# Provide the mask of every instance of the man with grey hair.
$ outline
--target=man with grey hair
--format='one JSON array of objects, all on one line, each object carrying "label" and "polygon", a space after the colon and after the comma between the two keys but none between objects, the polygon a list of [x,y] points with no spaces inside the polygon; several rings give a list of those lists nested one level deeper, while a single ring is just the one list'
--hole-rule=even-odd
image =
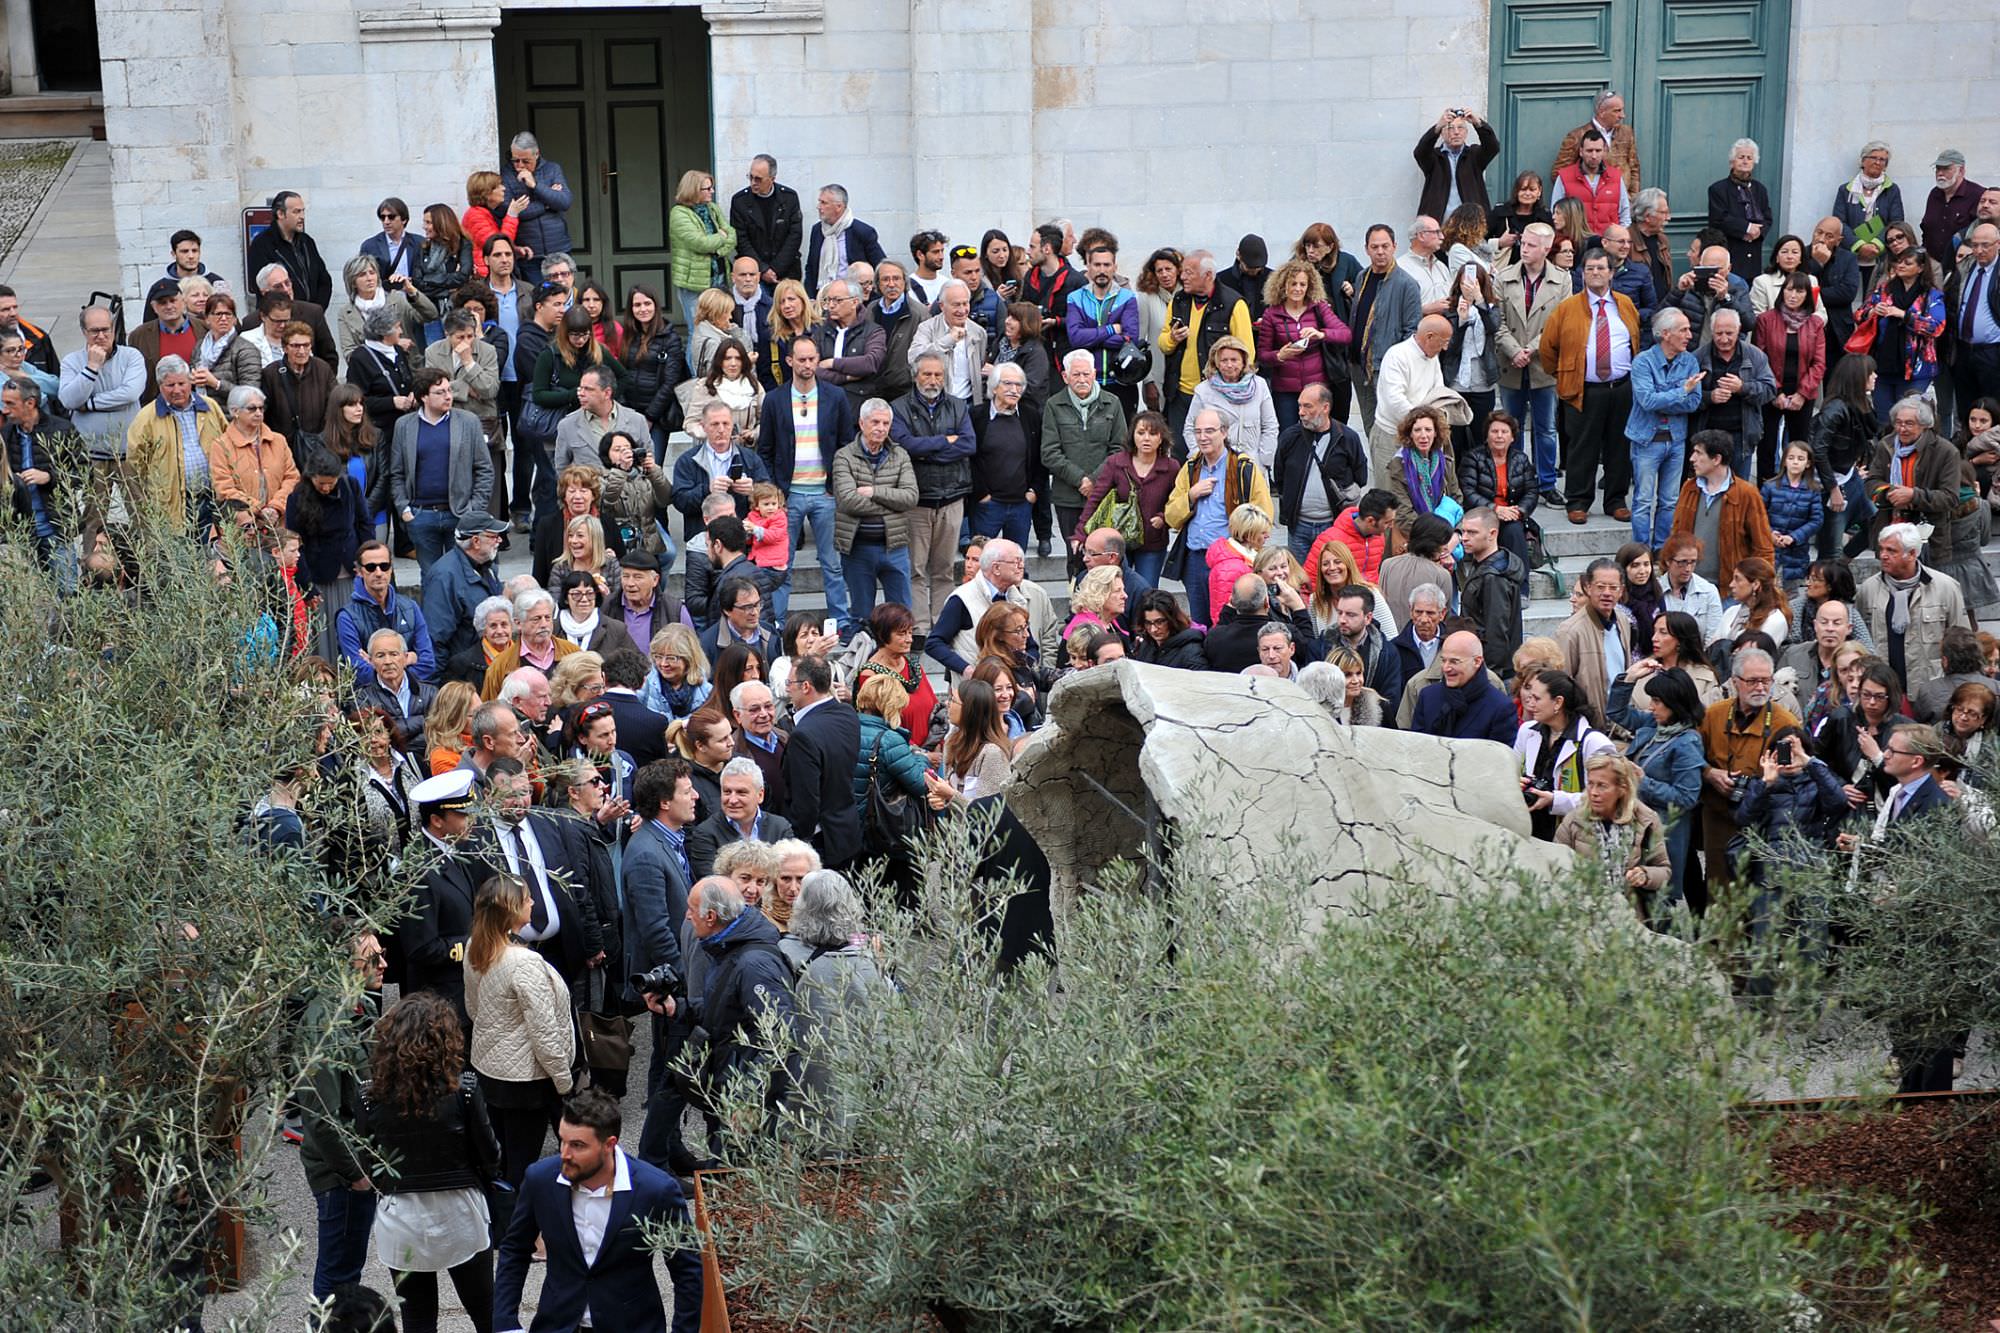
[{"label": "man with grey hair", "polygon": [[1727,237],[1732,266],[1739,273],[1753,275],[1763,270],[1763,243],[1775,218],[1766,187],[1753,175],[1760,158],[1758,143],[1747,137],[1738,139],[1731,145],[1728,175],[1709,186],[1707,224]]},{"label": "man with grey hair", "polygon": [[1736,877],[1726,850],[1737,829],[1734,795],[1740,781],[1759,776],[1766,743],[1775,732],[1801,725],[1797,716],[1772,700],[1776,669],[1772,657],[1760,649],[1748,648],[1735,652],[1730,665],[1733,695],[1708,706],[1699,729],[1706,755],[1701,803],[1706,887],[1689,875],[1687,884],[1689,903],[1697,914],[1704,912],[1712,892]]},{"label": "man with grey hair", "polygon": [[415,756],[426,753],[423,731],[426,714],[437,696],[437,688],[418,679],[410,672],[417,659],[398,630],[387,626],[374,631],[368,639],[367,654],[372,669],[370,681],[356,683],[354,694],[356,708],[381,708],[405,733],[404,749]]},{"label": "man with grey hair", "polygon": [[1957,242],[1977,214],[1978,202],[1983,192],[1982,186],[1968,178],[1966,155],[1958,148],[1948,147],[1938,151],[1933,164],[1935,186],[1927,195],[1920,230],[1924,251],[1936,262],[1948,266],[1955,262]]},{"label": "man with grey hair", "polygon": [[719,773],[719,808],[687,832],[687,851],[694,873],[699,877],[711,873],[717,852],[724,846],[741,840],[774,843],[794,837],[793,826],[784,816],[766,809],[766,780],[762,769],[753,759],[739,756],[728,761]]},{"label": "man with grey hair", "polygon": [[535,136],[523,130],[510,141],[507,168],[502,174],[506,189],[505,203],[511,205],[516,198],[526,197],[529,201],[519,214],[516,237],[517,277],[531,287],[541,282],[547,257],[572,248],[565,216],[574,200],[561,165],[543,158]]},{"label": "man with grey hair", "polygon": [[[1556,235],[1547,223],[1534,222],[1525,227],[1519,243],[1517,263],[1500,269],[1494,276],[1499,320],[1492,337],[1498,364],[1499,400],[1517,419],[1535,470],[1540,501],[1554,508],[1567,508],[1567,500],[1561,489],[1560,458],[1556,426],[1556,381],[1541,355],[1543,335],[1555,311],[1571,294],[1568,276],[1546,263]],[[1376,485],[1387,484],[1381,472],[1382,454],[1377,453]],[[1392,432],[1401,418],[1393,415],[1387,423]]]},{"label": "man with grey hair", "polygon": [[[1952,269],[1944,293],[1952,338],[1948,345],[1957,418],[1962,423],[1976,401],[2000,393],[2000,223],[1976,218],[1965,233],[1966,257]],[[1982,199],[1997,192],[1988,190]]]},{"label": "man with grey hair", "polygon": [[190,366],[178,356],[167,355],[155,369],[160,394],[149,407],[140,410],[127,430],[127,484],[159,509],[159,519],[175,530],[203,534],[212,532],[216,519],[212,466],[227,425],[222,406],[196,390]]},{"label": "man with grey hair", "polygon": [[1702,406],[1703,371],[1688,346],[1693,336],[1689,319],[1679,308],[1667,307],[1653,317],[1654,344],[1633,358],[1631,365],[1632,407],[1624,428],[1632,459],[1631,538],[1657,551],[1671,532],[1674,501],[1678,498],[1689,417]]},{"label": "man with grey hair", "polygon": [[971,525],[974,532],[997,534],[1023,544],[1029,539],[1043,435],[1043,415],[1035,405],[1025,402],[1026,373],[1018,363],[1008,362],[992,367],[989,400],[970,414],[975,450],[972,460]]},{"label": "man with grey hair", "polygon": [[984,368],[988,358],[988,332],[984,325],[970,317],[972,293],[968,283],[953,277],[940,288],[938,313],[920,323],[912,337],[908,361],[915,371],[924,355],[937,355],[945,367],[944,389],[962,403],[975,406],[985,400]]},{"label": "man with grey hair", "polygon": [[712,399],[688,427],[697,442],[674,462],[671,478],[671,501],[684,517],[684,535],[690,542],[714,515],[708,512],[707,501],[719,497],[728,503],[727,512],[741,519],[749,515],[752,485],[771,480],[768,470],[756,451],[738,441],[734,414],[727,403]]},{"label": "man with grey hair", "polygon": [[95,470],[107,474],[109,461],[124,456],[126,431],[137,413],[147,380],[145,361],[138,351],[117,342],[113,313],[106,306],[90,305],[78,314],[85,345],[61,358],[57,399],[88,443]]},{"label": "man with grey hair", "polygon": [[39,383],[24,374],[0,381],[0,412],[4,412],[4,426],[0,426],[6,469],[14,484],[10,488],[11,512],[29,525],[35,540],[37,561],[44,570],[50,568],[52,559],[62,552],[68,565],[68,533],[75,520],[67,499],[81,480],[71,472],[80,444],[73,422],[47,407]]},{"label": "man with grey hair", "polygon": [[1408,594],[1408,614],[1402,627],[1391,641],[1401,659],[1405,681],[1412,680],[1434,661],[1443,639],[1441,625],[1450,605],[1445,590],[1434,583],[1418,583]]},{"label": "man with grey hair", "polygon": [[[954,566],[967,497],[973,492],[973,458],[976,442],[966,400],[948,391],[953,353],[933,350],[912,355],[916,381],[911,391],[892,404],[889,437],[908,454],[915,474],[919,500],[908,516],[912,608],[921,635],[938,618],[955,583]],[[956,315],[956,345],[961,351],[975,340],[983,349],[984,331],[966,318],[964,285],[953,280],[944,287],[946,314],[935,317],[918,330],[916,344],[924,343],[927,329]],[[980,364],[973,360],[974,376],[984,376]],[[871,429],[865,420],[861,423],[864,435]],[[965,352],[960,363],[975,354]]]},{"label": "man with grey hair", "polygon": [[1875,540],[1880,569],[1856,589],[1855,612],[1864,620],[1875,645],[1903,683],[1906,697],[1943,674],[1942,657],[1945,630],[1956,625],[1978,630],[1957,580],[1923,564],[1920,558],[1923,544],[1922,529],[1909,522],[1891,522],[1878,530]]},{"label": "man with grey hair", "polygon": [[539,733],[545,731],[553,705],[551,685],[547,674],[535,667],[523,665],[509,672],[501,684],[498,696],[500,701],[512,707],[520,718]]},{"label": "man with grey hair", "polygon": [[478,642],[480,624],[474,613],[482,602],[501,593],[501,583],[492,565],[507,525],[482,511],[461,517],[454,528],[455,546],[433,564],[422,586],[422,610],[432,635],[437,654],[448,661]]},{"label": "man with grey hair", "polygon": [[767,684],[757,681],[743,681],[733,688],[726,703],[736,729],[735,757],[748,759],[757,766],[764,778],[764,803],[775,809],[784,807],[786,800],[782,764],[786,737],[776,729],[777,711],[776,695]]},{"label": "man with grey hair", "polygon": [[778,164],[773,155],[761,153],[752,158],[747,174],[747,185],[732,196],[729,209],[730,223],[738,238],[739,259],[749,257],[757,266],[761,286],[768,291],[782,280],[802,277],[800,257],[803,239],[802,207],[795,189],[777,182]]},{"label": "man with grey hair", "polygon": [[1731,308],[1739,315],[1741,329],[1753,326],[1755,317],[1746,280],[1735,274],[1730,250],[1720,245],[1708,247],[1701,252],[1699,268],[1710,271],[1703,281],[1697,282],[1697,271],[1692,269],[1678,279],[1677,292],[1665,304],[1676,304],[1689,317],[1697,344],[1705,342],[1709,336],[1708,324],[1716,310]]},{"label": "man with grey hair", "polygon": [[818,373],[822,382],[842,387],[856,408],[873,395],[886,357],[887,335],[866,312],[857,281],[851,276],[834,279],[825,286],[819,299],[825,317],[809,331],[820,353]]},{"label": "man with grey hair", "polygon": [[1757,483],[1778,471],[1768,449],[1763,449],[1764,407],[1777,396],[1776,380],[1767,356],[1746,337],[1744,323],[1735,309],[1723,305],[1710,316],[1707,341],[1696,350],[1696,359],[1703,372],[1703,406],[1693,422],[1697,430],[1726,433],[1733,442],[1733,466],[1738,475]]},{"label": "man with grey hair", "polygon": [[1932,528],[1932,553],[1950,549],[1952,516],[1958,504],[1962,455],[1937,430],[1937,412],[1926,398],[1911,394],[1894,403],[1888,415],[1889,432],[1875,446],[1869,463],[1866,485],[1877,510],[1876,530],[1878,534],[1891,523],[1927,524]]},{"label": "man with grey hair", "polygon": [[878,265],[885,255],[874,227],[855,218],[850,210],[847,190],[839,184],[827,184],[819,190],[816,203],[818,221],[812,226],[807,243],[803,282],[815,297],[827,284],[840,276],[851,261],[860,260]]},{"label": "man with grey hair", "polygon": [[423,578],[444,552],[462,517],[487,511],[494,473],[483,430],[475,416],[453,406],[452,382],[444,370],[428,367],[416,373],[413,387],[418,409],[396,421],[391,438],[388,479],[392,505],[407,526]]},{"label": "man with grey hair", "polygon": [[1666,229],[1672,218],[1670,202],[1665,191],[1654,186],[1638,192],[1633,201],[1632,218],[1633,238],[1650,273],[1657,298],[1662,304],[1670,300],[1675,289],[1673,260]]},{"label": "man with grey hair", "polygon": [[651,425],[642,413],[617,401],[618,379],[609,366],[598,365],[585,368],[580,374],[577,393],[579,406],[562,418],[557,431],[553,465],[557,472],[576,464],[600,469],[603,465],[599,445],[605,435],[615,432],[625,433],[633,442],[635,456],[650,456],[651,444]]},{"label": "man with grey hair", "polygon": [[1626,121],[1625,100],[1619,92],[1607,87],[1596,96],[1591,121],[1570,131],[1564,136],[1548,173],[1551,178],[1564,168],[1580,161],[1580,145],[1585,132],[1594,128],[1608,144],[1606,161],[1618,169],[1628,192],[1635,197],[1641,192],[1640,162],[1634,131]]},{"label": "man with grey hair", "polygon": [[1420,215],[1414,219],[1408,237],[1408,247],[1396,262],[1418,285],[1422,312],[1427,315],[1440,314],[1447,308],[1447,297],[1451,274],[1449,266],[1438,256],[1443,244],[1442,228],[1436,216]]},{"label": "man with grey hair", "polygon": [[1060,624],[1046,591],[1025,575],[1025,556],[1021,545],[1001,537],[989,542],[981,554],[979,575],[951,590],[926,639],[926,653],[951,671],[962,676],[970,670],[978,650],[973,634],[981,618],[995,602],[1006,601],[1028,611],[1030,637],[1046,663],[1060,660]]},{"label": "man with grey hair", "polygon": [[[1212,252],[1197,249],[1186,254],[1181,268],[1182,288],[1170,301],[1166,324],[1157,339],[1157,349],[1164,363],[1169,440],[1183,437],[1194,390],[1206,378],[1209,354],[1216,340],[1231,335],[1252,350],[1256,345],[1248,306],[1241,296],[1216,282],[1217,267]],[[1393,267],[1393,234],[1390,261]]]}]

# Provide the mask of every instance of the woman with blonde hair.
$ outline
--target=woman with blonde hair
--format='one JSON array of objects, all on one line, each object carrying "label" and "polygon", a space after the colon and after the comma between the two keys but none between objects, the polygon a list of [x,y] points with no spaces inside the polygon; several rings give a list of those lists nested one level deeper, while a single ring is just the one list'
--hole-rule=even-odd
[{"label": "woman with blonde hair", "polygon": [[745,332],[733,321],[737,311],[736,303],[728,291],[709,289],[698,294],[692,304],[693,319],[688,338],[690,365],[711,369],[717,351],[726,341],[742,342]]},{"label": "woman with blonde hair", "polygon": [[1279,426],[1271,391],[1262,377],[1254,373],[1255,360],[1250,348],[1233,335],[1223,335],[1210,348],[1202,379],[1191,396],[1183,434],[1189,455],[1195,453],[1194,419],[1205,408],[1220,412],[1227,425],[1227,448],[1251,457],[1267,475],[1274,466]]},{"label": "woman with blonde hair", "polygon": [[1545,636],[1535,636],[1525,640],[1512,657],[1513,677],[1509,688],[1515,700],[1517,715],[1523,722],[1527,719],[1526,711],[1520,697],[1522,689],[1543,670],[1564,670],[1566,659],[1562,649],[1555,639]]},{"label": "woman with blonde hair", "polygon": [[795,279],[784,279],[774,288],[769,317],[762,332],[757,357],[757,376],[769,388],[790,382],[789,359],[795,338],[808,334],[818,315],[802,283]]},{"label": "woman with blonde hair", "polygon": [[591,701],[600,696],[605,688],[602,655],[591,650],[579,650],[564,657],[549,675],[552,711],[568,710]]},{"label": "woman with blonde hair", "polygon": [[1252,568],[1266,583],[1281,583],[1291,587],[1303,597],[1307,591],[1307,577],[1303,567],[1287,547],[1268,543],[1254,561]]},{"label": "woman with blonde hair", "polygon": [[1607,881],[1622,890],[1632,902],[1642,921],[1654,920],[1653,897],[1667,888],[1672,871],[1666,837],[1658,815],[1637,798],[1642,774],[1636,764],[1616,754],[1600,753],[1585,761],[1585,799],[1565,815],[1555,831],[1554,841],[1600,867]]},{"label": "woman with blonde hair", "polygon": [[428,759],[427,770],[433,776],[445,773],[457,767],[470,744],[470,718],[482,701],[477,688],[463,680],[452,680],[441,687],[424,718],[423,743]]},{"label": "woman with blonde hair", "polygon": [[1247,502],[1237,506],[1228,516],[1228,538],[1210,546],[1207,551],[1209,605],[1217,614],[1228,604],[1235,581],[1252,570],[1252,564],[1263,548],[1272,530],[1271,518],[1261,509]]},{"label": "woman with blonde hair", "polygon": [[1378,587],[1365,577],[1351,549],[1343,541],[1326,540],[1319,544],[1319,557],[1315,567],[1305,571],[1309,589],[1308,606],[1316,631],[1323,636],[1331,631],[1337,620],[1336,598],[1340,589],[1349,586],[1365,587],[1375,595],[1374,621],[1387,637],[1393,638],[1398,630]]},{"label": "woman with blonde hair", "polygon": [[[730,261],[738,241],[725,207],[718,204],[713,173],[691,168],[681,175],[668,217],[671,280],[682,311],[685,326],[690,330],[690,353],[697,353],[692,334],[698,322],[696,303],[702,291],[726,288]],[[703,363],[696,355],[690,362],[690,372]]]},{"label": "woman with blonde hair", "polygon": [[1062,631],[1065,639],[1080,626],[1097,626],[1124,640],[1129,640],[1130,634],[1125,622],[1127,599],[1123,569],[1116,565],[1095,567],[1087,571],[1077,583],[1071,599],[1073,615]]},{"label": "woman with blonde hair", "polygon": [[703,707],[711,697],[712,689],[707,679],[708,662],[699,640],[691,629],[681,623],[671,623],[656,631],[648,647],[653,667],[640,694],[641,701],[650,709],[668,719],[685,718]]},{"label": "woman with blonde hair", "polygon": [[[545,1137],[556,1125],[561,1096],[571,1091],[575,1041],[568,987],[553,966],[518,937],[534,918],[535,897],[523,879],[499,874],[480,886],[464,960],[466,1008],[473,1024],[470,1063],[477,1074],[495,1136],[501,1144],[501,1176],[517,1191],[528,1167],[541,1157]],[[502,775],[520,781],[524,774]]]},{"label": "woman with blonde hair", "polygon": [[385,308],[397,316],[401,327],[412,340],[420,341],[425,322],[438,319],[438,309],[411,280],[396,288],[383,283],[378,261],[371,255],[357,255],[346,262],[341,272],[349,301],[337,318],[336,331],[339,353],[344,363],[364,341],[363,320],[372,311]]},{"label": "woman with blonde hair", "polygon": [[1359,654],[1342,644],[1330,651],[1324,659],[1343,673],[1345,684],[1345,701],[1349,725],[1379,727],[1384,725],[1385,705],[1380,695],[1366,684],[1366,668]]},{"label": "woman with blonde hair", "polygon": [[1298,423],[1298,397],[1310,384],[1329,385],[1324,348],[1347,346],[1353,334],[1329,304],[1322,277],[1313,263],[1295,257],[1276,269],[1265,282],[1264,294],[1267,304],[1255,327],[1258,361],[1270,371],[1272,396],[1280,433]]},{"label": "woman with blonde hair", "polygon": [[587,514],[567,519],[564,531],[564,553],[552,563],[550,583],[555,584],[570,573],[587,573],[593,576],[598,586],[600,603],[608,605],[612,597],[621,587],[621,569],[617,556],[609,551],[602,522],[597,516]]}]

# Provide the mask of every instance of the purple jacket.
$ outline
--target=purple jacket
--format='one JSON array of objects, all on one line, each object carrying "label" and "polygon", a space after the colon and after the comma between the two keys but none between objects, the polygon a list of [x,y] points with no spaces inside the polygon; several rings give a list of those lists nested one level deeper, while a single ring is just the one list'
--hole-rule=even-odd
[{"label": "purple jacket", "polygon": [[1087,284],[1069,291],[1065,308],[1064,325],[1069,348],[1092,351],[1100,382],[1106,382],[1110,357],[1125,343],[1139,341],[1140,325],[1137,301],[1130,290],[1116,285],[1101,303],[1094,288]]}]

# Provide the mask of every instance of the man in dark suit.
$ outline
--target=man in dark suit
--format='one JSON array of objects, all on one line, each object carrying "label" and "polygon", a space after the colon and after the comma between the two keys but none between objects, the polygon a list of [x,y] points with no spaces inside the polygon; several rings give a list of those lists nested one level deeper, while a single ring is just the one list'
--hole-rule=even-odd
[{"label": "man in dark suit", "polygon": [[732,697],[719,705],[728,708],[737,732],[736,756],[752,759],[764,777],[765,804],[773,809],[785,809],[788,804],[784,785],[783,760],[786,737],[776,729],[777,710],[774,693],[767,684],[757,681],[744,681],[732,690]]},{"label": "man in dark suit", "polygon": [[858,716],[851,706],[831,697],[832,672],[824,657],[803,657],[794,661],[785,687],[795,720],[780,763],[788,799],[787,813],[798,836],[816,847],[828,869],[842,869],[859,855],[862,848],[861,816],[854,794],[854,777],[859,762],[860,734]]},{"label": "man in dark suit", "polygon": [[[854,410],[845,393],[817,383],[818,348],[809,336],[800,336],[787,353],[792,381],[765,394],[760,415],[757,452],[772,480],[785,493],[791,551],[796,561],[805,520],[811,522],[829,610],[837,620],[844,639],[857,627],[852,620],[840,553],[835,544],[835,505],[828,482],[833,456],[856,436],[858,428]],[[816,435],[818,458],[798,459],[800,422]],[[777,606],[774,621],[782,624],[785,607]]]},{"label": "man in dark suit", "polygon": [[477,890],[496,871],[466,843],[471,829],[474,778],[469,770],[459,769],[423,781],[410,791],[410,799],[417,809],[426,851],[437,858],[418,880],[412,911],[394,928],[394,954],[401,965],[400,983],[404,994],[428,991],[449,999],[459,1011],[462,1025],[471,1026],[465,1008],[464,952],[470,936]]},{"label": "man in dark suit", "polygon": [[1966,234],[1970,255],[1952,271],[1945,288],[1949,334],[1946,350],[1951,362],[1955,409],[1959,423],[1963,425],[1972,406],[1978,399],[2000,395],[2000,227],[1990,222],[1975,222]]},{"label": "man in dark suit", "polygon": [[[522,940],[554,966],[572,991],[581,983],[589,956],[582,905],[569,886],[589,868],[572,866],[551,816],[532,812],[533,793],[525,767],[517,758],[496,758],[487,769],[497,813],[485,855],[529,886],[532,912],[529,924],[517,932]],[[571,872],[568,877],[554,873],[560,869]]]},{"label": "man in dark suit", "polygon": [[664,733],[667,718],[647,707],[637,693],[644,685],[650,666],[646,657],[636,651],[622,650],[606,656],[604,663],[605,692],[601,697],[613,710],[619,747],[630,755],[635,765],[641,768],[667,755]]},{"label": "man in dark suit", "polygon": [[[492,1327],[504,1333],[521,1333],[520,1302],[538,1237],[548,1252],[532,1333],[576,1330],[586,1314],[596,1329],[618,1328],[626,1333],[669,1333],[644,1226],[690,1220],[679,1183],[656,1167],[628,1156],[618,1144],[623,1121],[617,1100],[594,1087],[575,1094],[565,1102],[559,1129],[560,1157],[545,1159],[529,1167],[499,1253],[494,1290]],[[695,1333],[700,1328],[703,1296],[701,1260],[691,1249],[671,1251],[665,1259],[675,1295],[671,1333]]]},{"label": "man in dark suit", "polygon": [[[637,770],[631,803],[642,822],[628,843],[622,861],[625,1000],[636,1004],[645,997],[629,980],[667,963],[685,979],[687,965],[680,948],[680,925],[686,917],[688,894],[694,879],[685,850],[685,835],[695,821],[697,797],[689,766],[684,759],[669,757]],[[647,1117],[640,1136],[640,1155],[647,1161],[686,1176],[697,1165],[682,1139],[680,1122],[687,1103],[665,1076],[687,1037],[686,1028],[656,1011],[653,1021],[653,1056],[648,1072]]]},{"label": "man in dark suit", "polygon": [[795,836],[792,824],[784,816],[764,811],[766,779],[755,761],[746,757],[731,758],[719,775],[720,809],[687,833],[687,852],[696,879],[710,875],[717,852],[724,846],[744,839],[772,844]]},{"label": "man in dark suit", "polygon": [[803,236],[802,206],[794,189],[776,182],[777,161],[766,153],[753,158],[748,173],[748,185],[734,194],[730,204],[730,223],[738,238],[739,257],[752,257],[758,266],[760,283],[767,290],[786,278],[801,278],[800,253]]},{"label": "man in dark suit", "polygon": [[1408,617],[1404,626],[1391,641],[1399,656],[1404,681],[1411,681],[1432,664],[1443,641],[1442,623],[1447,609],[1444,591],[1434,584],[1420,584],[1410,592]]},{"label": "man in dark suit", "polygon": [[871,226],[852,217],[848,208],[848,193],[842,185],[830,184],[820,189],[817,202],[818,221],[812,227],[807,247],[804,282],[809,292],[816,296],[829,281],[844,275],[847,264],[856,261],[878,264],[885,256],[876,232]]}]

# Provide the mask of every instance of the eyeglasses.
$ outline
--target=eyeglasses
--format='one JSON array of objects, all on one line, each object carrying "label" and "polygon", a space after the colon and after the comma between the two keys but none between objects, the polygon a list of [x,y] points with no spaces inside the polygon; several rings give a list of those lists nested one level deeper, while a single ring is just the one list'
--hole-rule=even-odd
[{"label": "eyeglasses", "polygon": [[1898,749],[1891,746],[1884,749],[1884,753],[1888,755],[1899,755],[1907,757],[1922,757],[1916,751],[1904,749]]},{"label": "eyeglasses", "polygon": [[1677,568],[1686,568],[1695,566],[1698,562],[1698,557],[1689,556],[1675,558],[1669,561],[1670,566]]},{"label": "eyeglasses", "polygon": [[1753,688],[1769,688],[1773,682],[1773,678],[1768,676],[1757,678],[1752,678],[1737,676],[1737,680],[1743,686]]},{"label": "eyeglasses", "polygon": [[656,664],[664,664],[670,662],[684,662],[688,659],[681,655],[670,653],[655,654],[653,659]]},{"label": "eyeglasses", "polygon": [[361,562],[359,566],[363,571],[372,572],[390,571],[393,567],[392,562],[382,561],[380,562]]},{"label": "eyeglasses", "polygon": [[1890,696],[1886,691],[1878,690],[1863,690],[1858,692],[1858,698],[1864,702],[1875,702],[1884,703],[1888,702]]}]

